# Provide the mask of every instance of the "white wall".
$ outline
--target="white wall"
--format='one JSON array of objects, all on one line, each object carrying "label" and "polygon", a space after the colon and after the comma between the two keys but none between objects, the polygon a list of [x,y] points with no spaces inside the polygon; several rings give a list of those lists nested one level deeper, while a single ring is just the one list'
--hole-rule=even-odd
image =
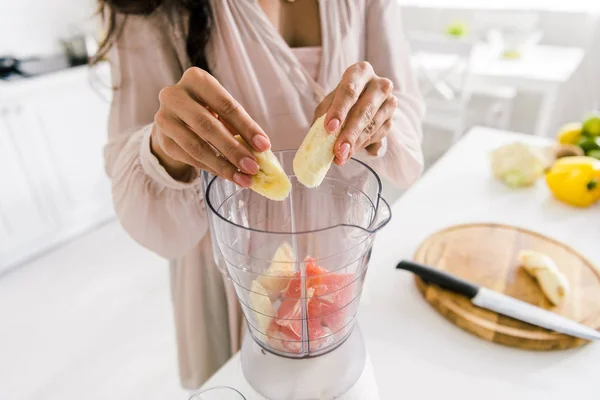
[{"label": "white wall", "polygon": [[8,55],[23,56],[45,54],[49,54],[60,50],[59,38],[69,34],[71,29],[79,27],[95,33],[95,27],[98,19],[94,17],[96,4],[95,0],[0,0],[0,55]]}]

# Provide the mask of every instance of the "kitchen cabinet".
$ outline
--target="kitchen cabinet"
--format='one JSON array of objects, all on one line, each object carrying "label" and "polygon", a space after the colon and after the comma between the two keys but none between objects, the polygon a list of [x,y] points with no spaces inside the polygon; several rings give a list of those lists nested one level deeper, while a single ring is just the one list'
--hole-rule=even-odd
[{"label": "kitchen cabinet", "polygon": [[82,67],[47,76],[0,85],[0,180],[2,189],[0,199],[0,272],[9,269],[70,239],[113,217],[109,182],[104,171],[102,148],[106,140],[108,112],[110,105],[110,79],[108,67],[104,65],[93,68]]}]

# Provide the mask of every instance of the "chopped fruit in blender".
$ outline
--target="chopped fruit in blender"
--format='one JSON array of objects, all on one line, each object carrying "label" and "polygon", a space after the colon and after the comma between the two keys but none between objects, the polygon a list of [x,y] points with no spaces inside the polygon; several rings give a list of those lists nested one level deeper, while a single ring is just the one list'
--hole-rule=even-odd
[{"label": "chopped fruit in blender", "polygon": [[267,290],[271,298],[275,298],[280,296],[282,291],[287,287],[290,282],[290,278],[294,276],[295,272],[295,256],[292,248],[287,242],[283,242],[277,249],[273,257],[270,265],[266,272],[258,278],[258,282]]},{"label": "chopped fruit in blender", "polygon": [[[300,287],[300,279],[294,279],[290,284],[284,295],[286,297],[281,303],[277,312],[277,317],[274,321],[280,326],[288,328],[296,335],[301,336],[302,332],[302,303]],[[307,298],[310,299],[315,289],[307,289]]]},{"label": "chopped fruit in blender", "polygon": [[[349,303],[351,303],[353,295],[353,275],[349,274],[340,274],[324,273],[322,272],[309,278],[308,286],[314,289],[314,293],[308,305],[308,313],[310,318],[320,318],[321,323],[335,332],[345,326]],[[326,271],[314,263],[314,258],[307,263],[307,275],[309,275],[308,271]]]},{"label": "chopped fruit in blender", "polygon": [[267,330],[273,318],[276,314],[276,312],[266,290],[261,284],[256,281],[252,281],[251,291],[249,297],[251,304],[253,310],[260,329],[264,332]]},{"label": "chopped fruit in blender", "polygon": [[[331,340],[321,340],[340,330],[345,326],[349,307],[353,294],[353,275],[329,273],[323,268],[317,265],[313,258],[308,257],[305,259],[306,265],[306,298],[302,298],[301,281],[301,271],[297,272],[282,293],[282,300],[275,317],[269,327],[268,331],[273,347],[288,351],[290,347],[301,349],[303,320],[302,309],[303,301],[306,301],[307,313],[308,339],[312,341],[318,341],[316,346],[321,347],[327,345]],[[296,341],[298,346],[290,345]]]},{"label": "chopped fruit in blender", "polygon": [[291,330],[276,323],[276,320],[273,320],[267,332],[269,344],[271,346],[275,349],[292,353],[300,353],[302,350],[302,342],[301,337],[297,335]]}]

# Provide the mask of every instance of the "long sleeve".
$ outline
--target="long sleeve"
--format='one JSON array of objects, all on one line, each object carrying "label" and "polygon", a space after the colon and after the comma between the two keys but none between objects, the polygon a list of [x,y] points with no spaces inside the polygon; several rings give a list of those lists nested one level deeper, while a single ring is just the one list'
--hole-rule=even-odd
[{"label": "long sleeve", "polygon": [[149,17],[131,16],[117,18],[118,38],[109,55],[112,71],[114,91],[109,120],[109,135],[104,154],[107,174],[111,180],[114,206],[118,217],[123,227],[138,243],[165,258],[172,259],[182,256],[196,246],[207,231],[207,222],[199,175],[195,174],[185,182],[176,181],[165,170],[150,150],[150,137],[154,115],[159,107],[158,94],[161,89],[178,81],[183,71],[181,50],[177,48],[177,38],[172,36],[176,30],[167,25],[166,18],[156,14]]},{"label": "long sleeve", "polygon": [[377,171],[388,178],[394,184],[401,187],[407,187],[416,181],[423,173],[422,130],[421,124],[424,113],[424,103],[411,70],[409,48],[401,24],[400,7],[397,0],[370,0],[367,5],[366,24],[366,60],[371,63],[376,73],[380,76],[390,79],[394,84],[394,94],[397,98],[399,104],[393,120],[393,130],[387,139],[387,150],[381,158],[360,157]]}]

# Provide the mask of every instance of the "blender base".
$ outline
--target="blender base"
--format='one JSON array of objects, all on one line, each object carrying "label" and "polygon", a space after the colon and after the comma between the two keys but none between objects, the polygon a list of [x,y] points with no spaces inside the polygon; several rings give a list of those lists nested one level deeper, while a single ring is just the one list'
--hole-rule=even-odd
[{"label": "blender base", "polygon": [[[363,338],[359,326],[355,324],[353,331],[344,343],[334,350],[318,357],[303,359],[295,359],[279,356],[266,351],[254,341],[250,333],[246,332],[242,346],[241,357],[242,370],[248,383],[260,394],[271,400],[326,400],[346,398],[344,394],[352,388],[362,375],[364,370],[367,356]],[[374,394],[368,399],[376,399]]]}]

